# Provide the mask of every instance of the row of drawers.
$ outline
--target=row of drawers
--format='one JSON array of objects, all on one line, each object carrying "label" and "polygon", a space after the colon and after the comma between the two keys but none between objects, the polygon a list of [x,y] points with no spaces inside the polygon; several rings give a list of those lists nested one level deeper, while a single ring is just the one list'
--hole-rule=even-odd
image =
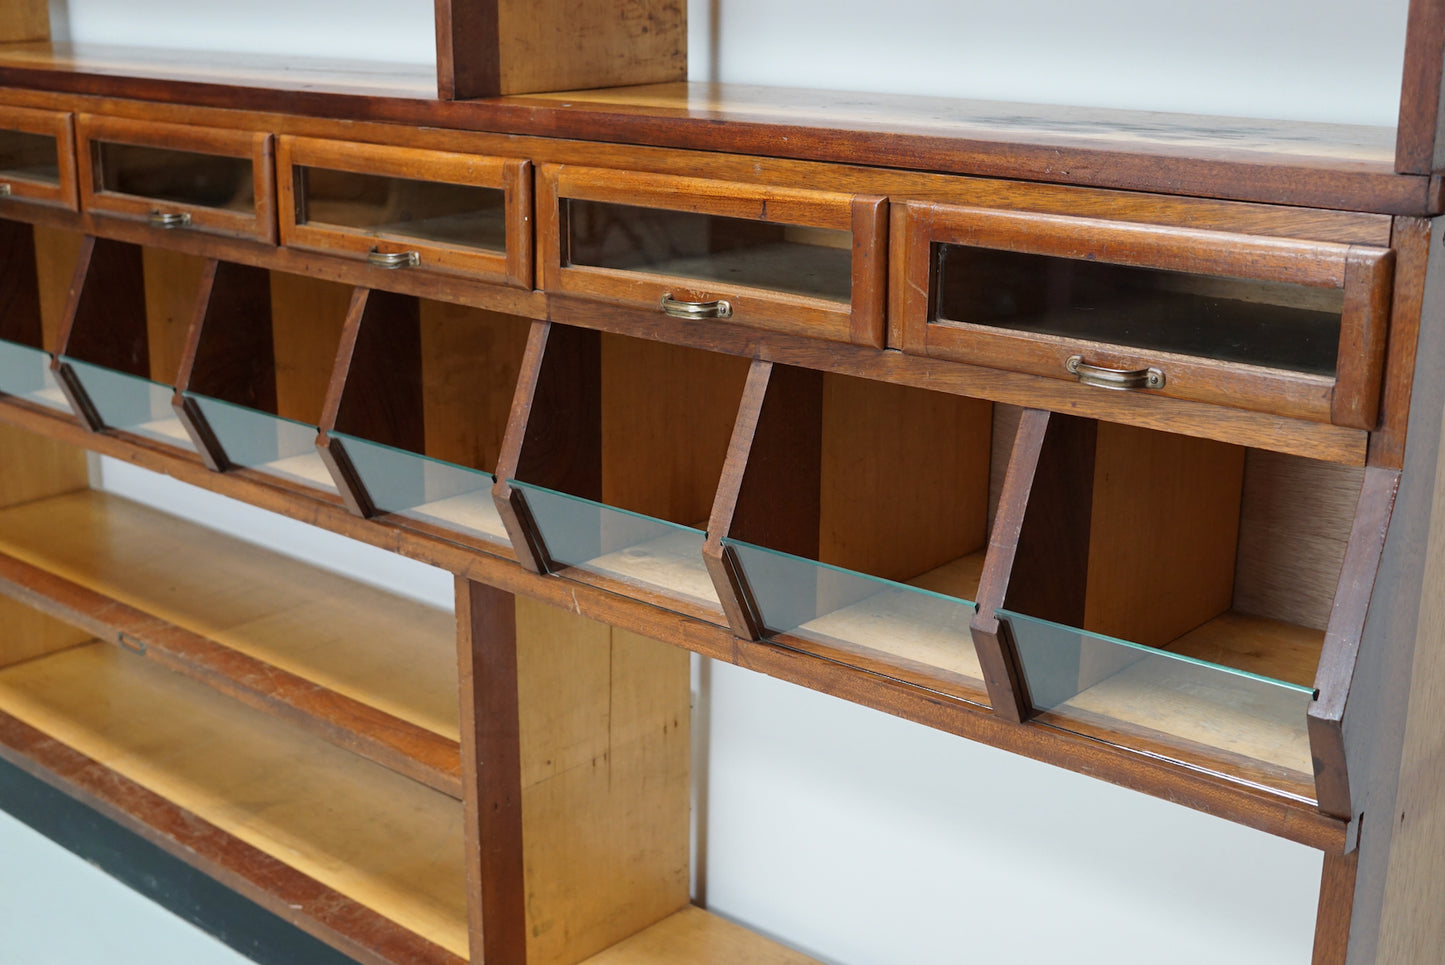
[{"label": "row of drawers", "polygon": [[1362,429],[1376,425],[1392,284],[1393,253],[1385,248],[996,209],[576,166],[534,165],[526,158],[490,157],[26,109],[0,108],[0,195],[173,229],[201,231],[369,261],[378,267],[437,273],[665,313],[683,324],[741,325],[1083,382],[1104,389],[1156,393]]}]

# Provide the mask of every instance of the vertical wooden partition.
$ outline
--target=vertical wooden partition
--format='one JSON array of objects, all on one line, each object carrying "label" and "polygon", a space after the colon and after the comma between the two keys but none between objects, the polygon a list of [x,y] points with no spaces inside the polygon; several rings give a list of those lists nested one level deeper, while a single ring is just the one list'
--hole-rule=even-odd
[{"label": "vertical wooden partition", "polygon": [[685,908],[688,902],[689,805],[689,664],[686,651],[461,579],[458,592],[468,864],[473,961],[507,965],[574,965]]}]

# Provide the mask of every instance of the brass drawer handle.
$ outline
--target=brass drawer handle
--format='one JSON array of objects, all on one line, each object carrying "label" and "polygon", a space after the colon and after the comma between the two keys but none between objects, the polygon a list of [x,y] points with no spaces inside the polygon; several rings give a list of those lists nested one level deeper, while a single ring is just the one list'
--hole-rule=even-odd
[{"label": "brass drawer handle", "polygon": [[1081,355],[1073,355],[1066,360],[1065,367],[1069,373],[1075,375],[1080,383],[1108,389],[1122,390],[1159,389],[1165,385],[1166,377],[1162,370],[1155,368],[1128,370],[1113,369],[1086,364]]},{"label": "brass drawer handle", "polygon": [[0,182],[0,197],[9,197],[12,193],[12,188],[10,184],[5,182]]},{"label": "brass drawer handle", "polygon": [[704,302],[695,302],[681,301],[674,298],[670,292],[661,298],[661,308],[664,313],[673,318],[696,320],[715,318],[727,318],[732,316],[732,306],[727,300]]},{"label": "brass drawer handle", "polygon": [[150,212],[149,221],[153,227],[169,230],[179,228],[189,227],[191,223],[191,214],[182,212],[176,213],[165,213],[158,210]]},{"label": "brass drawer handle", "polygon": [[373,248],[368,255],[368,263],[375,267],[391,270],[414,267],[420,264],[420,255],[418,251],[410,251],[395,253],[385,253]]}]

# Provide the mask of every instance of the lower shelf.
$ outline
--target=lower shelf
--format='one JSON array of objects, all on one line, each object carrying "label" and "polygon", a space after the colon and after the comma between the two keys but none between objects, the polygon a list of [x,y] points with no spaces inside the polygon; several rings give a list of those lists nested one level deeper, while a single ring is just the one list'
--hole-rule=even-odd
[{"label": "lower shelf", "polygon": [[[0,712],[98,764],[109,776],[102,786],[131,781],[184,812],[184,821],[159,821],[144,808],[125,815],[179,846],[180,853],[223,863],[219,871],[242,880],[264,879],[263,891],[277,879],[252,857],[252,848],[310,880],[312,886],[299,888],[329,920],[305,920],[305,910],[286,915],[341,949],[395,947],[397,954],[380,956],[385,961],[455,963],[468,957],[462,805],[449,797],[228,700],[218,700],[209,689],[114,646],[92,642],[0,670]],[[385,921],[360,919],[348,906],[371,910]],[[385,934],[399,927],[421,941]],[[348,924],[365,934],[343,931]]]},{"label": "lower shelf", "polygon": [[586,960],[582,965],[738,965],[817,965],[814,959],[778,944],[699,908],[689,906],[634,936]]}]

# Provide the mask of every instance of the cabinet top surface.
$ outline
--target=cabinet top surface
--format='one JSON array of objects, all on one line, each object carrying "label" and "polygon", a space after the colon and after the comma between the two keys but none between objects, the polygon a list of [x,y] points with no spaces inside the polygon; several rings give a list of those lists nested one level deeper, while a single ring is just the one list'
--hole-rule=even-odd
[{"label": "cabinet top surface", "polygon": [[0,86],[456,129],[728,152],[1399,214],[1427,214],[1439,208],[1428,177],[1394,173],[1394,128],[1234,118],[926,97],[698,83],[681,83],[447,102],[437,100],[431,67],[82,45],[27,43],[0,45]]}]

